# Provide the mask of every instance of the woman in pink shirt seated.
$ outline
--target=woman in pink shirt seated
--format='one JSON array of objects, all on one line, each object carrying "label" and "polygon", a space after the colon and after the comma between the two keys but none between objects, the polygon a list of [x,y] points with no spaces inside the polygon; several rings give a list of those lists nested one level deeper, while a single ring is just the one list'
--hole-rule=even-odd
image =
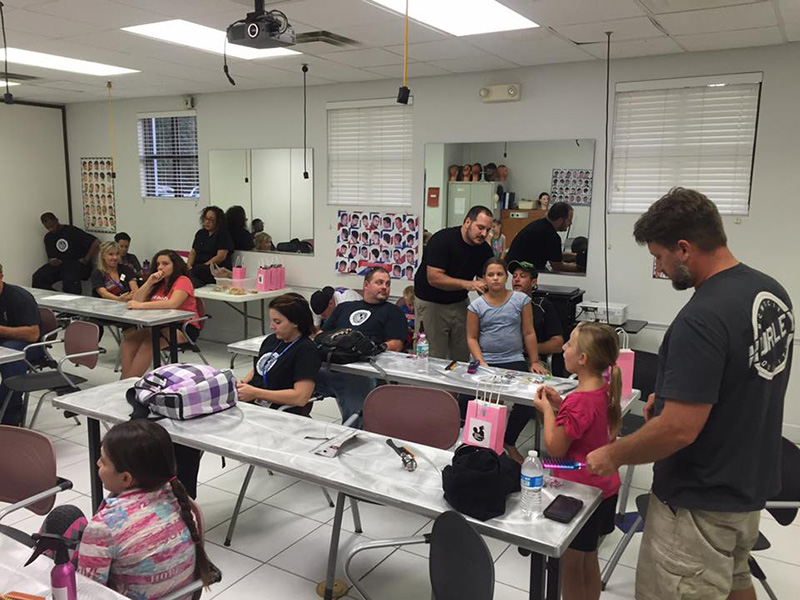
[{"label": "woman in pink shirt seated", "polygon": [[[579,386],[563,400],[553,388],[540,387],[534,400],[534,406],[543,414],[545,447],[550,456],[563,457],[585,464],[587,454],[615,438],[621,426],[621,374],[616,362],[619,352],[618,338],[613,329],[604,324],[584,322],[575,328],[563,348],[566,369],[578,376]],[[598,600],[601,590],[601,577],[597,553],[599,538],[613,531],[615,510],[620,482],[618,473],[605,477],[598,476],[585,469],[575,470],[553,470],[553,476],[600,488],[603,494],[603,501],[578,534],[563,555],[562,574],[563,600]],[[606,382],[604,375],[610,368],[610,383]]]},{"label": "woman in pink shirt seated", "polygon": [[[133,298],[127,305],[129,309],[177,309],[193,312],[199,319],[198,304],[194,294],[194,287],[188,276],[188,269],[183,259],[173,250],[161,250],[152,259],[153,271],[143,285],[134,293]],[[149,369],[153,355],[152,344],[152,331],[148,328],[127,331],[122,344],[121,351],[122,378],[141,377]],[[199,334],[201,323],[190,323],[187,329],[190,338],[195,341]],[[169,343],[167,332],[162,332],[161,348],[167,347]],[[177,331],[178,343],[184,343],[188,341],[182,332]]]}]

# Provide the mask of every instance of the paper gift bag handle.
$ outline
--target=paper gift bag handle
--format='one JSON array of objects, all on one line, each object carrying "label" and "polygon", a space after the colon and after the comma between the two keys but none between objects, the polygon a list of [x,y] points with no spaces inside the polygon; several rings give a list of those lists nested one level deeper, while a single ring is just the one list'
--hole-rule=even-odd
[{"label": "paper gift bag handle", "polygon": [[615,331],[620,339],[620,349],[630,349],[629,334],[621,327],[616,327]]}]

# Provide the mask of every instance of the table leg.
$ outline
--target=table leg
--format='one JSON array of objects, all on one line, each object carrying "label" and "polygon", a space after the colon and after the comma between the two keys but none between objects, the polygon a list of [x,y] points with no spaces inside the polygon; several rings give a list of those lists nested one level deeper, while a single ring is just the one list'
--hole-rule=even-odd
[{"label": "table leg", "polygon": [[178,362],[178,351],[177,328],[177,324],[172,322],[169,326],[169,335],[170,357],[170,361],[173,365]]},{"label": "table leg", "polygon": [[533,551],[531,554],[529,600],[544,600],[545,596],[545,567],[544,556]]},{"label": "table leg", "polygon": [[546,561],[547,582],[546,587],[546,598],[549,600],[559,600],[561,596],[560,562],[559,558],[548,557]]},{"label": "table leg", "polygon": [[87,418],[88,439],[90,467],[90,474],[92,505],[93,512],[96,512],[103,498],[103,487],[99,475],[97,463],[100,457],[101,438],[100,437],[100,424],[97,419]]},{"label": "table leg", "polygon": [[161,365],[160,345],[161,339],[161,327],[157,325],[152,327],[151,326],[152,338],[153,364],[153,369],[160,367]]},{"label": "table leg", "polygon": [[261,322],[261,327],[262,335],[266,335],[266,332],[265,301],[263,298],[260,300]]},{"label": "table leg", "polygon": [[337,496],[336,506],[330,545],[324,593],[324,600],[332,600],[333,596],[333,588],[335,576],[337,557],[345,500],[345,495],[340,492]]},{"label": "table leg", "polygon": [[243,306],[244,330],[244,339],[249,339],[249,326],[248,303],[244,301]]}]

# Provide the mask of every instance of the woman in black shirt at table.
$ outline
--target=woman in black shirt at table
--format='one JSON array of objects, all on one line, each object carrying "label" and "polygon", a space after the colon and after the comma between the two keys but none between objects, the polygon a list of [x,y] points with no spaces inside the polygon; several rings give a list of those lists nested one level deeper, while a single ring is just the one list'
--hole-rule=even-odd
[{"label": "woman in black shirt at table", "polygon": [[306,300],[294,294],[285,294],[272,301],[269,308],[272,334],[265,339],[254,362],[254,368],[237,384],[239,401],[270,403],[270,408],[278,408],[282,405],[292,405],[287,411],[295,414],[308,415],[312,406],[307,404],[315,389],[315,382],[321,363],[315,344],[309,337],[313,330],[313,316]]},{"label": "woman in black shirt at table", "polygon": [[138,290],[138,285],[135,272],[128,266],[121,263],[121,249],[117,242],[107,241],[100,244],[99,257],[97,267],[91,274],[90,278],[93,296],[108,299],[120,301],[127,301],[132,298],[132,294]]},{"label": "woman in black shirt at table", "polygon": [[232,269],[232,253],[234,249],[234,244],[227,230],[225,215],[218,206],[210,206],[203,209],[201,213],[201,220],[202,228],[196,233],[187,262],[190,277],[195,288],[214,283],[215,279],[211,272],[211,265]]},{"label": "woman in black shirt at table", "polygon": [[236,205],[229,208],[226,212],[226,219],[228,231],[234,243],[235,250],[241,250],[248,251],[253,250],[255,245],[253,234],[246,228],[247,220],[245,209],[241,206]]}]

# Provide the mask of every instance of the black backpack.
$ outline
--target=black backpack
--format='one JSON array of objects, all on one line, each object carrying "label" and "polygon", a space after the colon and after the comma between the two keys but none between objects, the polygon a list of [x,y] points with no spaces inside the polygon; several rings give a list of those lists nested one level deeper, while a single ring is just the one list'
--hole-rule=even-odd
[{"label": "black backpack", "polygon": [[293,238],[290,242],[282,242],[277,244],[276,250],[281,252],[296,253],[305,253],[303,254],[313,253],[313,248],[310,243],[306,241],[302,241],[297,238]]},{"label": "black backpack", "polygon": [[378,344],[358,330],[350,328],[341,328],[332,331],[319,333],[315,338],[315,342],[322,361],[328,364],[347,364],[367,360],[386,350],[385,344]]}]

